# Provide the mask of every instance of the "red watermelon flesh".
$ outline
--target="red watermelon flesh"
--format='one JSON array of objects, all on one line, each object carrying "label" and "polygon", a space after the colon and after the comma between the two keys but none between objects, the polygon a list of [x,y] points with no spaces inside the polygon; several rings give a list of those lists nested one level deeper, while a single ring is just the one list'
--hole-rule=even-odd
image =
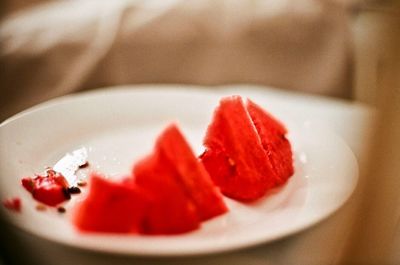
[{"label": "red watermelon flesh", "polygon": [[244,201],[249,201],[257,199],[264,195],[270,188],[274,187],[276,177],[275,173],[263,147],[262,142],[247,110],[240,96],[233,96],[222,99],[214,114],[212,122],[208,128],[204,143],[206,150],[201,159],[216,185],[220,187],[223,194],[232,198]]},{"label": "red watermelon flesh", "polygon": [[157,150],[153,154],[137,163],[134,167],[135,180],[137,184],[149,193],[152,198],[152,202],[148,209],[144,224],[143,231],[144,234],[175,234],[187,232],[195,229],[199,227],[199,221],[195,206],[187,197],[184,191],[176,180],[177,174],[176,170],[172,167],[170,163],[166,163],[162,153]]},{"label": "red watermelon flesh", "polygon": [[61,173],[56,172],[51,169],[47,169],[45,175],[37,175],[33,178],[29,177],[22,178],[21,182],[23,187],[31,193],[34,199],[45,204],[49,206],[56,206],[61,203],[65,201],[70,199],[70,195],[68,191],[68,182]]},{"label": "red watermelon flesh", "polygon": [[259,106],[250,100],[247,100],[247,109],[256,128],[261,140],[263,146],[266,151],[268,157],[276,174],[276,184],[279,185],[285,182],[294,172],[292,154],[290,142],[288,140],[285,135],[287,132],[286,128],[277,120]]},{"label": "red watermelon flesh", "polygon": [[168,126],[156,143],[156,147],[162,160],[162,164],[167,164],[176,171],[174,176],[175,180],[179,184],[186,195],[193,203],[196,207],[200,220],[206,220],[226,212],[227,208],[222,198],[219,188],[215,186],[210,177],[203,164],[200,162],[191,149],[188,143],[175,124]]},{"label": "red watermelon flesh", "polygon": [[92,173],[90,180],[90,189],[86,198],[79,204],[74,212],[73,222],[80,231],[93,232],[122,233],[136,233],[141,232],[143,225],[144,217],[147,211],[149,203],[149,197],[139,187],[135,186],[134,182],[125,180],[117,182],[106,179],[97,173]]}]

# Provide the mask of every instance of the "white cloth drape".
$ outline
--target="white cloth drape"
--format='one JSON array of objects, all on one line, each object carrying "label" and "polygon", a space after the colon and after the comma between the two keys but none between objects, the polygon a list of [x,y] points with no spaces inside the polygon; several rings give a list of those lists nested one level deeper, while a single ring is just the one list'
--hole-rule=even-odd
[{"label": "white cloth drape", "polygon": [[351,97],[351,50],[349,28],[349,16],[345,7],[335,2],[324,0],[266,0],[262,1],[224,0],[197,0],[193,1],[175,0],[139,0],[133,1],[117,0],[113,1],[59,1],[47,3],[17,12],[2,19],[0,23],[0,57],[2,68],[0,75],[0,121],[20,110],[47,99],[80,90],[112,85],[142,83],[185,83],[211,85],[234,83],[253,83],[342,97]]}]

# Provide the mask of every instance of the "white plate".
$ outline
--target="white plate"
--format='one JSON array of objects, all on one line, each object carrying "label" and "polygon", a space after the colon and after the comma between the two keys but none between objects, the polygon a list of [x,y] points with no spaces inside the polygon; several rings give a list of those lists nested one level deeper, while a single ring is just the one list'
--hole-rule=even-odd
[{"label": "white plate", "polygon": [[77,247],[114,253],[168,256],[212,253],[236,249],[274,240],[300,231],[322,220],[339,208],[349,197],[356,186],[358,173],[357,163],[351,151],[341,139],[331,132],[317,128],[306,120],[291,120],[293,109],[279,101],[263,96],[262,91],[234,91],[245,96],[250,94],[252,99],[281,119],[289,129],[289,137],[294,148],[296,173],[283,188],[274,191],[255,203],[245,204],[226,199],[230,210],[227,214],[205,222],[199,230],[179,236],[147,236],[83,235],[76,232],[68,219],[68,210],[75,201],[66,203],[67,215],[61,215],[54,211],[39,212],[35,208],[36,204],[20,184],[20,178],[40,172],[47,166],[51,166],[66,153],[83,146],[88,148],[91,166],[111,175],[129,173],[132,163],[150,151],[155,137],[169,122],[177,121],[198,155],[202,150],[201,141],[213,110],[222,95],[232,94],[231,90],[212,90],[192,88],[188,90],[148,86],[134,89],[126,88],[102,90],[55,99],[26,111],[4,122],[0,128],[0,164],[1,168],[0,189],[1,199],[18,196],[22,199],[23,209],[21,213],[5,212],[11,221],[19,227],[31,233],[49,240]]}]

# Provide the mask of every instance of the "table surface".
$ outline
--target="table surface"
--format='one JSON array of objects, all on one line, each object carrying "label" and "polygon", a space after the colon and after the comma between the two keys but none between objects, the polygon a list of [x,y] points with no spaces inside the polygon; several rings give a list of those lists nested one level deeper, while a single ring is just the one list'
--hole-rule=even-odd
[{"label": "table surface", "polygon": [[[359,196],[357,190],[346,204],[329,218],[314,226],[304,231],[277,241],[233,252],[194,257],[160,258],[154,258],[112,255],[77,249],[53,243],[25,233],[19,230],[14,231],[17,235],[15,243],[19,248],[18,253],[27,260],[40,264],[83,264],[190,264],[209,264],[254,265],[279,264],[286,265],[290,264],[305,265],[335,264],[343,250],[351,227],[352,216]],[[362,176],[362,171],[368,140],[373,132],[375,111],[367,106],[357,103],[317,96],[313,96],[273,89],[263,88],[265,95],[282,102],[282,107],[289,106],[297,110],[294,116],[299,118],[312,117],[309,121],[317,125],[334,131],[343,138],[353,151],[358,160]],[[253,88],[246,86],[234,86],[226,89],[238,92]]]}]

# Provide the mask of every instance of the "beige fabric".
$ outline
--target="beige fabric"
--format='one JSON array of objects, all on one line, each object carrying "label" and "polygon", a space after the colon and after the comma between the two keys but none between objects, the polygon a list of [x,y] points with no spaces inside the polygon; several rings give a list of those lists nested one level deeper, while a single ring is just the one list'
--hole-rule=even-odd
[{"label": "beige fabric", "polygon": [[349,42],[349,16],[345,8],[339,4],[322,0],[267,0],[263,1],[223,0],[198,0],[194,1],[180,0],[148,0],[120,1],[55,1],[27,9],[2,19],[0,26],[0,57],[2,68],[0,75],[0,120],[20,110],[44,100],[76,91],[104,86],[133,83],[189,83],[211,85],[234,83],[254,83],[343,97],[352,95],[348,75],[351,71],[351,54]]}]

